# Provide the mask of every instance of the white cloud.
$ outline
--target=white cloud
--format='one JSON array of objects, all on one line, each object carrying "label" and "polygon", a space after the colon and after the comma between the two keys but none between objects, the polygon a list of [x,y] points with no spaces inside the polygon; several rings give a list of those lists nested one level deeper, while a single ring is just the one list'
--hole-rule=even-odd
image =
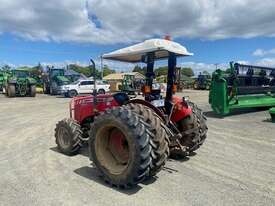
[{"label": "white cloud", "polygon": [[275,54],[275,48],[268,50],[258,49],[253,52],[253,56],[264,57],[262,56],[273,55]]},{"label": "white cloud", "polygon": [[196,0],[192,1],[184,0],[160,0],[156,1],[146,0],[133,1],[125,0],[117,0],[113,1],[105,0],[49,0],[45,1],[33,0],[0,0],[0,33],[7,32],[31,40],[81,42],[84,43],[99,43],[104,44],[139,41],[147,38],[169,34],[175,37],[211,39],[221,39],[235,37],[247,38],[261,36],[275,36],[275,14],[274,16],[275,5],[273,0],[266,0],[263,2],[256,0],[233,0],[229,1],[213,0]]},{"label": "white cloud", "polygon": [[261,59],[255,62],[257,64],[255,65],[270,67],[275,67],[275,58],[265,58]]}]

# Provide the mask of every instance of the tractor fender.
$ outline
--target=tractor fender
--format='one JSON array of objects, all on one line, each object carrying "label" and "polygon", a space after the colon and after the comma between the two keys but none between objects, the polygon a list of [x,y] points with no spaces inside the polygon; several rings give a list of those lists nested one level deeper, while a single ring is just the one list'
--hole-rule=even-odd
[{"label": "tractor fender", "polygon": [[153,105],[149,102],[141,99],[132,99],[127,103],[140,104],[144,105],[146,106],[153,110],[159,117],[161,117],[162,120],[166,122],[165,116],[164,115],[162,111]]},{"label": "tractor fender", "polygon": [[171,121],[175,123],[179,121],[192,114],[192,109],[187,103],[183,98],[175,96],[173,96],[172,100],[174,105],[171,117]]}]

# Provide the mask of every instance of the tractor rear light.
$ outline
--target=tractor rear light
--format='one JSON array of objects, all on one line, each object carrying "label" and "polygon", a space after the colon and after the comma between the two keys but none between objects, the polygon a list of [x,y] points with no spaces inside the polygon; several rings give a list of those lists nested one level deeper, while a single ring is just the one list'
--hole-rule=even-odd
[{"label": "tractor rear light", "polygon": [[151,87],[146,85],[145,87],[144,85],[144,93],[150,93],[151,91]]},{"label": "tractor rear light", "polygon": [[172,92],[175,93],[177,92],[177,85],[175,84],[173,84],[172,88]]}]

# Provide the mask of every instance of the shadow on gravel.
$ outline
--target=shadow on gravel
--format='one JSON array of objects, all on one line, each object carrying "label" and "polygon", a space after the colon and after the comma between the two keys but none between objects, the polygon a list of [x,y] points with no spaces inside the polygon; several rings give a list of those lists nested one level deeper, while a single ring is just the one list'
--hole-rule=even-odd
[{"label": "shadow on gravel", "polygon": [[217,114],[212,111],[203,112],[205,113],[203,114],[207,117],[212,118],[216,118],[221,119],[232,116],[236,116],[246,114],[259,112],[268,110],[266,109],[268,108],[247,108],[249,109],[234,110],[229,114],[224,116],[220,115]]},{"label": "shadow on gravel", "polygon": [[266,119],[261,122],[272,123],[273,123],[271,119],[269,118],[270,119]]},{"label": "shadow on gravel", "polygon": [[69,156],[82,155],[86,157],[89,157],[89,152],[87,146],[85,146],[82,148],[81,149],[78,154],[72,155],[67,155],[63,153],[58,150],[58,147],[53,147],[49,149],[57,153],[65,156]]},{"label": "shadow on gravel", "polygon": [[[136,186],[136,187],[129,189],[120,189],[116,187],[112,187],[108,184],[104,182],[100,175],[95,167],[91,166],[93,167],[84,166],[84,167],[79,168],[73,171],[76,173],[76,174],[86,178],[89,180],[91,180],[97,183],[105,186],[109,188],[111,188],[121,193],[129,195],[132,195],[138,192],[138,191],[143,188],[139,185]],[[147,185],[153,183],[152,180],[143,182],[142,184]]]}]

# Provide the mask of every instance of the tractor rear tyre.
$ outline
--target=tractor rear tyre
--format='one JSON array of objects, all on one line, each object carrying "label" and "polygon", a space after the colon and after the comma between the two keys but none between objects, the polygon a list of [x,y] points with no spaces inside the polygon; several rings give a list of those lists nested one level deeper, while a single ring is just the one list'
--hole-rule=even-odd
[{"label": "tractor rear tyre", "polygon": [[36,95],[36,86],[35,85],[31,85],[30,88],[30,95],[31,97],[35,97]]},{"label": "tractor rear tyre", "polygon": [[56,143],[58,147],[59,150],[63,153],[67,155],[72,155],[77,154],[80,149],[82,145],[81,136],[82,138],[82,133],[81,126],[74,120],[70,118],[66,118],[58,122],[55,129],[55,133]]},{"label": "tractor rear tyre", "polygon": [[[198,106],[191,102],[188,102],[188,104],[192,109],[192,114],[184,119],[178,123],[178,128],[182,133],[183,131],[183,137],[179,140],[182,147],[187,147],[186,153],[189,154],[193,152],[199,148],[204,142],[207,136],[207,132],[208,128],[206,124],[206,120],[207,120],[202,111],[202,110],[197,107]],[[177,151],[171,151],[172,156],[173,155],[177,154]]]},{"label": "tractor rear tyre", "polygon": [[141,117],[149,126],[148,128],[150,132],[151,139],[150,143],[152,147],[152,164],[149,166],[151,167],[150,171],[149,176],[153,176],[157,174],[163,167],[165,165],[166,161],[169,156],[169,136],[165,125],[162,121],[161,119],[153,110],[146,106],[141,104],[134,104],[130,104],[126,106]]},{"label": "tractor rear tyre", "polygon": [[10,97],[11,98],[16,96],[16,90],[15,85],[11,84],[9,85],[8,86],[7,93],[8,97]]},{"label": "tractor rear tyre", "polygon": [[94,122],[91,127],[89,143],[90,157],[93,162],[98,169],[106,183],[122,189],[132,187],[143,181],[149,173],[152,161],[151,154],[152,148],[150,144],[150,138],[149,131],[146,127],[146,123],[136,114],[127,107],[123,106],[107,110],[102,114],[96,117]]}]

